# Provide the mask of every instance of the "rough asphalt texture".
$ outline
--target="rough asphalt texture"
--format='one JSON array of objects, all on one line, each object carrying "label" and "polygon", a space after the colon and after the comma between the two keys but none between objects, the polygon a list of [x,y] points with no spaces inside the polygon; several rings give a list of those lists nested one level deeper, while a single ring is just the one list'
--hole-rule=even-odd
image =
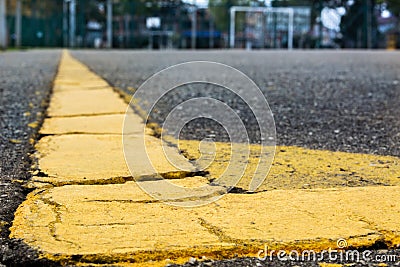
[{"label": "rough asphalt texture", "polygon": [[[60,51],[31,51],[29,52],[14,52],[0,53],[0,124],[1,128],[0,137],[0,237],[0,263],[10,266],[16,265],[20,266],[27,264],[41,266],[45,264],[50,266],[50,262],[36,259],[36,253],[17,240],[10,240],[8,236],[10,227],[14,216],[14,212],[29,191],[21,185],[31,177],[29,171],[32,161],[28,155],[34,150],[29,138],[37,139],[37,133],[42,121],[59,60]],[[35,124],[39,126],[34,128]]]},{"label": "rough asphalt texture", "polygon": [[[392,52],[338,52],[334,51],[286,52],[245,52],[233,51],[191,52],[73,51],[73,54],[114,85],[130,92],[129,87],[137,87],[155,72],[173,64],[194,60],[207,60],[221,62],[237,68],[251,77],[259,86],[268,100],[275,117],[277,131],[278,145],[296,145],[313,148],[400,156],[400,123],[398,119],[400,114],[400,53]],[[26,52],[0,53],[0,121],[1,127],[0,154],[0,263],[10,266],[32,265],[43,266],[54,265],[53,263],[37,259],[37,254],[19,241],[8,239],[8,228],[11,224],[15,210],[29,191],[20,185],[31,177],[28,171],[32,163],[29,156],[33,148],[29,141],[30,137],[36,139],[38,128],[32,128],[27,125],[36,121],[40,127],[43,116],[36,112],[44,112],[51,89],[51,83],[56,72],[61,51],[31,51]],[[263,261],[251,258],[200,262],[194,260],[189,262],[184,266],[318,266],[317,262],[302,262],[280,261],[275,258],[271,261]],[[226,136],[217,125],[204,120],[197,120],[181,131],[184,138],[201,138],[212,135],[218,140],[226,140]],[[172,106],[187,98],[204,94],[206,92],[190,91],[185,94],[173,94],[162,100],[152,118],[160,123]],[[248,125],[253,125],[251,114],[241,102],[231,98],[226,101],[240,111],[241,117]],[[390,251],[384,250],[384,244],[378,244],[372,248],[378,254],[399,255],[396,263],[388,263],[388,266],[399,266],[400,250]],[[257,142],[257,130],[248,127],[253,142]],[[360,262],[351,266],[377,266],[377,263]],[[219,94],[220,99],[230,98]]]},{"label": "rough asphalt texture", "polygon": [[[400,132],[400,52],[374,51],[256,51],[252,52],[240,51],[213,51],[209,52],[155,51],[150,52],[138,51],[114,51],[108,52],[86,51],[74,51],[72,54],[114,85],[123,89],[130,93],[129,87],[137,88],[150,76],[166,67],[179,63],[196,60],[206,60],[224,63],[239,69],[255,81],[266,97],[273,112],[277,129],[277,143],[281,145],[294,145],[316,149],[400,156]],[[227,137],[223,130],[214,123],[203,120],[195,120],[182,131],[182,138],[201,139],[202,135],[216,134],[215,139],[225,141]],[[171,94],[160,101],[152,118],[161,124],[170,109],[187,98],[204,94],[202,91],[180,90],[179,93]],[[234,109],[239,109],[242,118],[251,125],[251,114],[245,106],[229,97],[225,97],[226,104],[233,104]],[[250,127],[249,134],[253,142],[257,140],[257,127]]]}]

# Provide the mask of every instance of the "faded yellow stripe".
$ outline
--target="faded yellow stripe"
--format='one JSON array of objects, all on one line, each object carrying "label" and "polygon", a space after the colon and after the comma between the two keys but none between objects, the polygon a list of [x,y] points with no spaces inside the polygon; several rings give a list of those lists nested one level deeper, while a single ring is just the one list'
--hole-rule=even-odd
[{"label": "faded yellow stripe", "polygon": [[[400,185],[400,159],[392,156],[381,156],[366,154],[327,151],[325,150],[315,150],[290,146],[281,146],[276,149],[275,157],[268,176],[258,191],[278,189],[301,189],[322,188],[364,186],[377,185]],[[216,142],[216,156],[214,161],[206,170],[210,172],[209,179],[220,177],[228,166],[231,154],[231,145],[227,143]],[[259,155],[260,145],[250,145],[250,151],[251,155],[242,179],[237,186],[244,189],[248,189],[249,183],[258,164],[258,158],[253,155]],[[200,155],[199,148],[199,141],[179,140],[179,147],[185,151],[191,159],[197,159]],[[249,148],[243,143],[243,151]]]}]

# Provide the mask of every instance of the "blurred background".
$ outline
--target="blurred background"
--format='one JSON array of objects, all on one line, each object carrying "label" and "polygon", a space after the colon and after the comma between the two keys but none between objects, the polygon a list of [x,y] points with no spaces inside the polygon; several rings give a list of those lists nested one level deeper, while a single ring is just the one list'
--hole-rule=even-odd
[{"label": "blurred background", "polygon": [[345,48],[356,49],[395,49],[400,47],[399,31],[400,27],[400,0],[394,0],[242,0],[76,0],[0,0],[0,48],[47,47],[149,49],[209,49],[228,48],[251,49],[312,49],[316,48],[337,49]]}]

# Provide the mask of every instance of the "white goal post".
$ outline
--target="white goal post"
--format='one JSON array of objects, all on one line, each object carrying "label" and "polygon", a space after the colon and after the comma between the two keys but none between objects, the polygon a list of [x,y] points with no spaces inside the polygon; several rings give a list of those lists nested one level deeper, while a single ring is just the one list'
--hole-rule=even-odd
[{"label": "white goal post", "polygon": [[[288,14],[288,34],[287,32],[288,38],[288,48],[290,51],[293,47],[293,25],[294,9],[289,7],[252,7],[238,6],[234,6],[230,8],[230,39],[229,37],[230,44],[230,48],[235,48],[235,20],[236,12],[259,12],[264,14],[267,13],[284,13]],[[265,23],[265,21],[262,22]]]}]

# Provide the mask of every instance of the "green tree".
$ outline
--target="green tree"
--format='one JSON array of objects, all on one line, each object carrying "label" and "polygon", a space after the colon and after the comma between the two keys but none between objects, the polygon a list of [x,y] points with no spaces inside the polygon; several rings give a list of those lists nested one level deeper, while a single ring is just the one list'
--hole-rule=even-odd
[{"label": "green tree", "polygon": [[377,4],[381,4],[386,3],[388,8],[392,13],[394,15],[398,17],[400,16],[400,1],[398,0],[378,0],[377,3]]},{"label": "green tree", "polygon": [[343,39],[345,43],[345,47],[354,48],[367,48],[370,42],[371,47],[376,47],[377,33],[377,24],[376,17],[373,15],[375,10],[376,2],[375,0],[355,0],[353,5],[348,8],[346,14],[342,17],[341,26],[341,31],[343,35]]}]

